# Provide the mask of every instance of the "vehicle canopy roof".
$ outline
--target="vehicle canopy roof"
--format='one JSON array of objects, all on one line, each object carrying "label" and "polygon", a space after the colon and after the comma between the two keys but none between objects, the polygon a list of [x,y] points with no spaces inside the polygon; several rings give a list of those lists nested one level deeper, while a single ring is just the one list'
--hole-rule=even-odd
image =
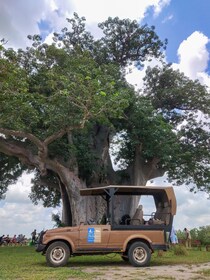
[{"label": "vehicle canopy roof", "polygon": [[106,186],[95,188],[88,188],[80,190],[80,195],[83,196],[107,195],[110,197],[113,195],[135,195],[139,196],[144,195],[152,195],[154,198],[156,206],[159,202],[163,203],[168,202],[171,207],[171,214],[174,215],[176,214],[176,200],[173,187],[169,186],[165,187],[159,186],[132,186],[126,185],[128,186],[116,185],[108,185],[110,186]]}]

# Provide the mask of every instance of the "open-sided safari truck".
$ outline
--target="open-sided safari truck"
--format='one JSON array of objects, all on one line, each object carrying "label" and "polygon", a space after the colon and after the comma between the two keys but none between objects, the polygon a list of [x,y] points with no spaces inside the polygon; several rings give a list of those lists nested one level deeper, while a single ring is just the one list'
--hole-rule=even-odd
[{"label": "open-sided safari truck", "polygon": [[[140,267],[149,265],[151,254],[156,250],[168,250],[168,236],[172,227],[173,218],[176,213],[176,198],[172,187],[158,187],[122,186],[112,185],[104,187],[84,189],[79,192],[83,196],[102,196],[106,202],[106,217],[104,224],[91,221],[72,227],[64,227],[48,230],[41,233],[36,248],[36,252],[42,252],[46,257],[47,265],[55,267],[63,266],[67,263],[70,256],[89,254],[89,255],[115,253],[119,253],[124,261],[128,261],[134,266]],[[117,197],[122,199],[129,195],[139,196],[141,202],[145,196],[151,197],[154,202],[155,211],[149,214],[145,212],[144,206],[140,204],[132,217],[125,213],[120,219],[116,218],[115,214]]]}]

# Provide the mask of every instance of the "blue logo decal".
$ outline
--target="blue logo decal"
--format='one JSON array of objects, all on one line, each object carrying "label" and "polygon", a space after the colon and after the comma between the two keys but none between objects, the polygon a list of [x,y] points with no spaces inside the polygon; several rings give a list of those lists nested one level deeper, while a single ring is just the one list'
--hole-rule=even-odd
[{"label": "blue logo decal", "polygon": [[88,232],[87,241],[89,243],[94,243],[95,239],[95,228],[88,228]]}]

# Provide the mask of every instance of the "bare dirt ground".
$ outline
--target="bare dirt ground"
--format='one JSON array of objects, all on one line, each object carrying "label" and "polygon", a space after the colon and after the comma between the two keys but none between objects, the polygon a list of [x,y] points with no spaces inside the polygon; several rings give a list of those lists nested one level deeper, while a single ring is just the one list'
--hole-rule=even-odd
[{"label": "bare dirt ground", "polygon": [[210,276],[205,276],[203,272],[208,269],[210,269],[210,261],[209,263],[193,265],[176,265],[170,266],[172,265],[162,266],[153,266],[142,268],[136,268],[126,263],[122,266],[116,265],[118,266],[111,266],[111,265],[103,267],[83,267],[82,271],[89,273],[97,273],[97,276],[91,279],[98,280],[135,280],[139,279],[144,280],[157,280],[155,279],[162,280],[160,279],[167,280],[195,280],[200,279],[204,280],[210,279]]}]

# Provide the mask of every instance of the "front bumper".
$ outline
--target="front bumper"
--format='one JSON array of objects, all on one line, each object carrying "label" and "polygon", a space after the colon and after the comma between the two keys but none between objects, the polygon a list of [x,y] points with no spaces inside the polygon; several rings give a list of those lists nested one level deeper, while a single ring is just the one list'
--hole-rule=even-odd
[{"label": "front bumper", "polygon": [[44,252],[45,250],[46,245],[42,243],[43,241],[43,237],[46,231],[41,231],[41,232],[38,238],[37,242],[35,246],[36,250],[36,252]]},{"label": "front bumper", "polygon": [[43,252],[45,249],[46,245],[42,244],[36,244],[35,248],[36,246],[36,252]]}]

